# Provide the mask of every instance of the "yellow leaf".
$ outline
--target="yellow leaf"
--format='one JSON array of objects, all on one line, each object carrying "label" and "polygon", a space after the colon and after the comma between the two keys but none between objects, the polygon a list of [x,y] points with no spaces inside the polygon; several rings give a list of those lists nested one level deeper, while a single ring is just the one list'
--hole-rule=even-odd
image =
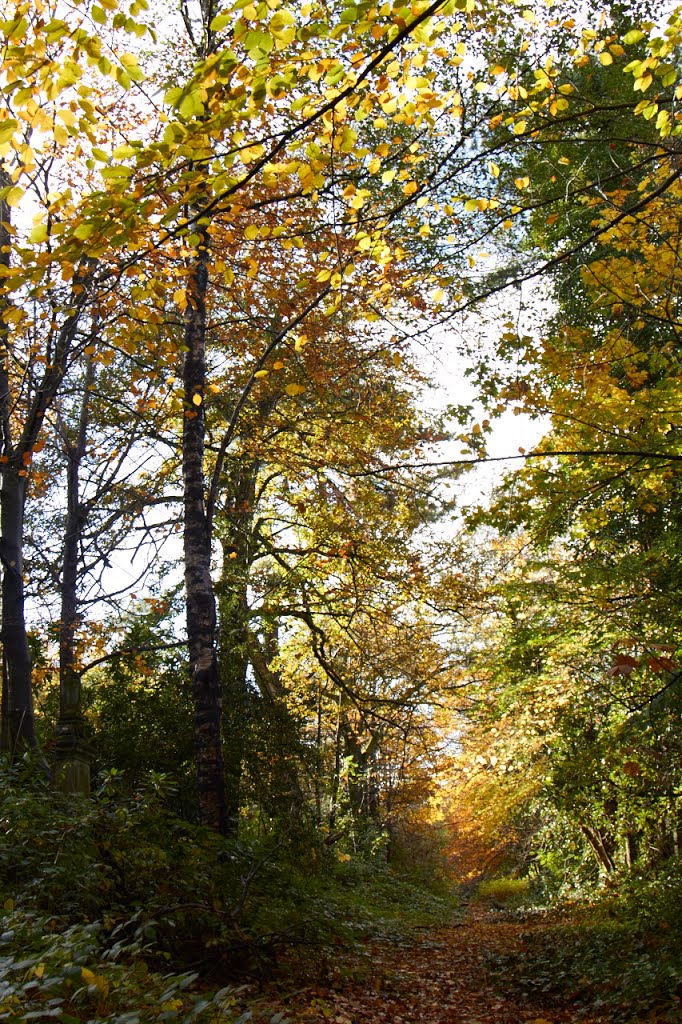
[{"label": "yellow leaf", "polygon": [[525,120],[520,120],[514,124],[513,129],[513,133],[516,135],[522,135],[526,131],[527,123]]},{"label": "yellow leaf", "polygon": [[517,178],[513,180],[517,188],[521,190],[528,187],[530,182],[528,176]]},{"label": "yellow leaf", "polygon": [[211,22],[209,28],[214,32],[218,32],[229,24],[233,16],[231,12],[224,12],[216,16]]},{"label": "yellow leaf", "polygon": [[343,153],[351,153],[357,142],[357,132],[349,127],[344,125],[339,143],[339,148]]},{"label": "yellow leaf", "polygon": [[287,395],[294,397],[305,392],[305,387],[301,385],[294,383],[290,383],[285,387],[285,391]]},{"label": "yellow leaf", "polygon": [[269,24],[269,30],[276,39],[282,39],[288,43],[295,37],[295,19],[293,14],[289,11],[285,9],[279,9],[273,16]]},{"label": "yellow leaf", "polygon": [[0,122],[0,145],[9,141],[13,136],[18,127],[18,121],[14,119],[10,119]]},{"label": "yellow leaf", "polygon": [[489,162],[488,167],[491,173],[495,178],[499,177],[500,173],[500,169],[498,165],[493,162]]},{"label": "yellow leaf", "polygon": [[382,183],[387,184],[391,183],[394,179],[396,175],[396,170],[391,170],[383,172],[382,177]]},{"label": "yellow leaf", "polygon": [[76,227],[74,231],[74,236],[80,240],[87,240],[95,231],[95,225],[85,222]]},{"label": "yellow leaf", "polygon": [[19,203],[24,194],[24,189],[19,186],[15,186],[7,192],[5,199],[6,203],[11,207],[16,207]]},{"label": "yellow leaf", "polygon": [[202,402],[202,397],[199,393],[195,393],[192,398],[192,401],[194,405],[198,407],[201,406]]},{"label": "yellow leaf", "polygon": [[255,372],[254,375],[255,378],[262,378],[268,375],[269,371],[264,369]]},{"label": "yellow leaf", "polygon": [[409,195],[414,194],[418,189],[418,184],[414,181],[409,181],[404,184],[402,190],[405,195]]},{"label": "yellow leaf", "polygon": [[259,233],[259,228],[255,225],[248,225],[244,231],[244,235],[245,239],[249,240],[253,240],[258,237]]},{"label": "yellow leaf", "polygon": [[173,300],[175,304],[184,309],[187,304],[187,294],[186,289],[179,289],[174,292],[173,296]]},{"label": "yellow leaf", "polygon": [[613,57],[608,51],[604,51],[599,54],[599,60],[602,66],[607,66],[613,64]]},{"label": "yellow leaf", "polygon": [[256,144],[245,148],[240,151],[240,158],[243,164],[247,164],[260,158],[264,153],[264,146],[261,144]]},{"label": "yellow leaf", "polygon": [[33,228],[30,233],[29,236],[30,241],[36,244],[40,244],[46,240],[48,235],[47,223],[40,223]]}]

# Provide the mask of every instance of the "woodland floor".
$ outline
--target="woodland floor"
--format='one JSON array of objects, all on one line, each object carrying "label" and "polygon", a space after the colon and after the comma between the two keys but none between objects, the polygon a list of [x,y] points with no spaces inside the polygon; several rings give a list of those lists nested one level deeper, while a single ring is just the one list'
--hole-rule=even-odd
[{"label": "woodland floor", "polygon": [[283,994],[280,985],[273,991],[268,984],[260,994],[244,992],[253,1024],[266,1024],[274,1019],[279,1024],[314,1024],[331,1021],[335,1024],[558,1024],[580,1020],[582,1024],[603,1024],[606,1018],[583,1016],[574,1008],[551,1008],[505,991],[489,969],[491,960],[524,949],[524,944],[543,924],[504,920],[475,906],[447,927],[428,929],[405,941],[372,943],[363,951],[322,964],[321,981]]}]

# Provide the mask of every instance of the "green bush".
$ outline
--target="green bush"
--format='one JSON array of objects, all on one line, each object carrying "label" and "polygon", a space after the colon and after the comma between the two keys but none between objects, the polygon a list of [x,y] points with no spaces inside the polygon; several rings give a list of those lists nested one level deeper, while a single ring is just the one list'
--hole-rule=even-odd
[{"label": "green bush", "polygon": [[477,891],[477,898],[484,902],[518,906],[529,899],[530,893],[530,882],[529,878],[501,877],[484,881],[479,884]]},{"label": "green bush", "polygon": [[563,907],[559,922],[526,936],[525,951],[501,959],[496,966],[506,986],[515,986],[531,998],[537,996],[544,1006],[553,999],[558,1004],[567,1004],[587,1015],[599,1014],[613,1022],[655,1019],[662,1022],[679,1020],[679,997],[682,990],[682,945],[678,924],[682,916],[682,865],[677,861],[656,872],[639,878],[631,875],[612,879],[589,903],[583,898],[579,903]]},{"label": "green bush", "polygon": [[57,1021],[61,1024],[79,1024],[86,1019],[89,1024],[150,1024],[163,1021],[174,1021],[178,1024],[199,1024],[204,1021],[235,1021],[235,1017],[223,1014],[235,1001],[231,987],[207,993],[199,986],[197,972],[163,973],[149,969],[144,943],[113,940],[100,921],[62,928],[54,918],[8,908],[0,920],[0,1021]]}]

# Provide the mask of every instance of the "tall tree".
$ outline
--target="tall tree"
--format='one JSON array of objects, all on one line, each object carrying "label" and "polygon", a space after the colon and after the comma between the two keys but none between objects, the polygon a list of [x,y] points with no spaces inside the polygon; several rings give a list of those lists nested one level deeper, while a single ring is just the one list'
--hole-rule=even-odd
[{"label": "tall tree", "polygon": [[[679,179],[667,110],[675,75],[658,57],[680,45],[675,16],[664,38],[647,43],[645,32],[625,25],[622,43],[643,48],[631,62],[608,26],[583,37],[581,59],[573,69],[566,116],[588,104],[611,114],[609,151],[590,152],[577,116],[563,132],[557,122],[545,144],[516,169],[520,191],[528,194],[528,259],[554,258],[555,312],[550,309],[538,339],[510,324],[499,348],[507,359],[524,355],[522,374],[517,361],[504,382],[488,381],[495,402],[551,417],[551,428],[520,472],[508,475],[490,512],[477,518],[507,535],[520,532],[491,611],[501,629],[479,664],[489,696],[477,719],[489,747],[480,757],[490,774],[524,771],[535,778],[534,800],[544,801],[543,810],[606,873],[621,865],[646,864],[673,850],[678,826],[679,732],[676,726],[679,609],[675,594],[679,572],[677,369],[672,351],[679,328]],[[650,68],[659,69],[660,93],[635,103],[623,87],[622,66],[637,75],[637,92],[654,88]],[[569,173],[578,203],[552,207],[555,179]],[[576,247],[573,231],[587,222],[587,230]],[[584,154],[579,171],[573,172],[578,151]]]},{"label": "tall tree", "polygon": [[[51,226],[56,238],[73,213],[73,195],[53,171],[57,150],[68,143],[78,110],[83,137],[92,139],[104,124],[96,110],[98,84],[83,88],[77,100],[69,90],[82,77],[81,54],[106,73],[112,67],[105,55],[105,48],[86,11],[75,14],[72,24],[55,17],[49,4],[41,2],[31,6],[19,2],[7,5],[1,29],[4,39],[2,66],[7,88],[1,128],[3,175],[0,211],[2,251],[2,354],[0,372],[0,418],[2,426],[2,489],[0,497],[0,530],[3,572],[3,744],[13,752],[36,743],[31,684],[31,661],[26,632],[23,572],[24,517],[29,466],[47,417],[72,358],[92,339],[88,315],[96,285],[95,263],[80,250],[63,259],[44,245]],[[22,225],[12,223],[11,212],[27,194],[31,194],[46,217],[46,227],[40,226],[27,237]],[[109,23],[109,15],[101,10],[100,21]],[[138,28],[131,17],[128,29]],[[76,144],[76,157],[83,152]]]}]

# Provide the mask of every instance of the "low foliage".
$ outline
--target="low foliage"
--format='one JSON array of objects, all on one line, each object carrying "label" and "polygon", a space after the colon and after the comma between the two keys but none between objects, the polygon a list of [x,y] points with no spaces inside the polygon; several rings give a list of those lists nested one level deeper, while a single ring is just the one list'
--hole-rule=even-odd
[{"label": "low foliage", "polygon": [[[242,1006],[234,992],[245,980],[259,983],[280,971],[307,982],[324,973],[340,945],[361,950],[369,939],[398,937],[452,913],[453,899],[444,889],[429,891],[415,878],[401,877],[387,866],[381,850],[368,860],[326,844],[323,835],[299,820],[289,833],[241,844],[177,817],[167,806],[173,790],[167,778],[151,775],[144,786],[130,793],[116,773],[109,775],[93,799],[59,797],[28,764],[2,768],[1,818],[5,841],[0,843],[0,899],[6,913],[0,925],[0,1020],[56,1019],[66,1024],[82,1020],[120,1024],[167,1020],[190,1022],[214,1019],[219,1008]],[[292,948],[305,953],[292,958]]]},{"label": "low foliage", "polygon": [[496,970],[506,986],[511,983],[535,1001],[565,1003],[582,1012],[604,1014],[609,1021],[634,1021],[653,1014],[658,1021],[679,1021],[679,1000],[682,989],[682,947],[679,940],[679,921],[682,914],[682,868],[676,863],[653,876],[623,878],[605,888],[590,904],[584,899],[571,907],[558,920],[551,914],[547,926],[527,933],[524,951],[496,959]]},{"label": "low foliage", "polygon": [[505,906],[522,904],[528,898],[530,890],[530,882],[528,878],[500,877],[481,882],[477,891],[477,898],[483,902],[493,904],[501,904]]}]

